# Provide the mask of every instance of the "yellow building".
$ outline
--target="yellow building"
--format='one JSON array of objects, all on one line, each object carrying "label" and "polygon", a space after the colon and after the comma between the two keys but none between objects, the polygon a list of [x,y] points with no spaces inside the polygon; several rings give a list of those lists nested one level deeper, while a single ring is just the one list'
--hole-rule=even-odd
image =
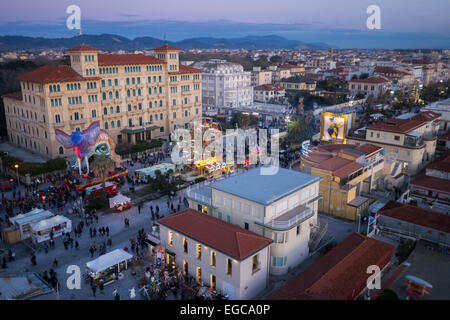
[{"label": "yellow building", "polygon": [[201,70],[179,64],[179,49],[166,45],[154,49],[156,57],[139,54],[102,54],[95,48],[85,45],[81,45],[67,50],[70,56],[70,66],[58,65],[46,65],[19,77],[22,92],[3,95],[8,135],[12,143],[49,158],[73,155],[73,151],[65,149],[55,140],[55,128],[70,133],[76,130],[85,130],[93,121],[98,121],[116,143],[141,141],[169,135],[175,127],[188,127],[189,121],[202,116],[201,91]]},{"label": "yellow building", "polygon": [[307,154],[303,154],[299,168],[300,171],[322,178],[319,185],[319,192],[322,197],[319,201],[319,211],[350,220],[355,220],[367,213],[367,208],[373,200],[360,195],[361,192],[368,193],[376,189],[379,179],[383,177],[384,157],[382,153],[383,148],[368,144],[359,146],[344,144],[331,144],[327,145],[320,145],[310,150]]},{"label": "yellow building", "polygon": [[288,78],[281,79],[279,84],[287,90],[304,91],[314,91],[316,88],[316,81],[313,80],[302,76],[295,75]]}]

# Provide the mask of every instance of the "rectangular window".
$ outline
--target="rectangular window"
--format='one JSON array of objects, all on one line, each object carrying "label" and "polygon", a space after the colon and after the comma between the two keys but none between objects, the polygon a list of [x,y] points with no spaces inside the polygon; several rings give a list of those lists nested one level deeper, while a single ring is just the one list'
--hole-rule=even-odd
[{"label": "rectangular window", "polygon": [[211,251],[211,267],[214,267],[215,269],[216,265],[216,253],[215,251]]},{"label": "rectangular window", "polygon": [[227,260],[226,263],[226,274],[230,276],[232,276],[232,260],[228,258],[225,260]]},{"label": "rectangular window", "polygon": [[254,256],[253,255],[252,264],[252,272],[253,274],[260,270],[261,269],[261,265],[259,260],[259,256],[258,254]]},{"label": "rectangular window", "polygon": [[169,246],[173,246],[173,232],[169,230],[168,233],[168,244]]},{"label": "rectangular window", "polygon": [[201,260],[201,255],[202,251],[201,250],[201,246],[200,244],[196,244],[196,256],[198,260]]},{"label": "rectangular window", "polygon": [[183,238],[183,249],[184,253],[188,253],[188,242],[186,238]]},{"label": "rectangular window", "polygon": [[202,271],[200,267],[197,267],[196,275],[196,279],[198,284],[202,284]]}]

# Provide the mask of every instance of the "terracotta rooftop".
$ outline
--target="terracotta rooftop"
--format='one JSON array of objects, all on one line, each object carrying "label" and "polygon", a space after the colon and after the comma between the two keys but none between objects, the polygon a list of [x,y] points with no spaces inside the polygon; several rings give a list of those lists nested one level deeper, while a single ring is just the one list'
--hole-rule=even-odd
[{"label": "terracotta rooftop", "polygon": [[357,171],[362,168],[363,168],[363,165],[355,161],[352,161],[352,162],[344,166],[333,172],[334,175],[339,177],[342,179],[347,177],[351,174]]},{"label": "terracotta rooftop", "polygon": [[1,96],[4,98],[8,98],[21,101],[22,99],[22,95],[21,91],[16,91],[18,92],[7,93]]},{"label": "terracotta rooftop", "polygon": [[450,181],[445,179],[426,175],[419,175],[419,176],[414,179],[414,180],[410,182],[411,183],[409,184],[422,189],[429,190],[450,195]]},{"label": "terracotta rooftop", "polygon": [[58,66],[56,65],[45,65],[21,76],[17,78],[20,81],[39,83],[68,82],[75,81],[86,81],[92,79],[100,79],[96,77],[92,77],[86,78],[81,76],[69,66],[63,65]]},{"label": "terracotta rooftop", "polygon": [[299,66],[291,64],[282,64],[284,65],[280,65],[279,68],[282,69],[288,69],[301,68],[304,66]]},{"label": "terracotta rooftop", "polygon": [[420,113],[410,118],[412,120],[417,120],[427,122],[437,119],[441,116],[441,115],[442,114],[431,111],[423,111],[425,112],[420,112]]},{"label": "terracotta rooftop", "polygon": [[367,271],[367,267],[371,265],[377,265],[382,269],[389,263],[394,252],[395,247],[391,245],[356,233],[352,233],[334,248],[314,263],[307,269],[292,280],[268,298],[271,300],[309,300],[313,299],[328,300],[353,300],[365,289],[368,277]]},{"label": "terracotta rooftop", "polygon": [[361,79],[353,79],[348,82],[362,83],[377,84],[388,82],[386,79],[374,77],[369,77],[371,78]]},{"label": "terracotta rooftop", "polygon": [[450,233],[450,215],[434,211],[427,209],[405,204],[397,202],[390,200],[379,212],[378,210],[377,215],[383,215],[414,224],[422,226],[441,231],[446,233]]},{"label": "terracotta rooftop", "polygon": [[389,74],[404,75],[408,74],[408,73],[398,70],[392,67],[386,66],[376,66],[374,72],[376,73],[385,74]]},{"label": "terracotta rooftop", "polygon": [[178,214],[172,215],[158,220],[158,223],[189,237],[238,260],[242,260],[271,244],[272,240],[258,235],[254,233],[213,217],[203,214],[191,209],[188,209]]},{"label": "terracotta rooftop", "polygon": [[66,50],[69,52],[87,51],[99,51],[98,49],[88,45],[83,44]]},{"label": "terracotta rooftop", "polygon": [[196,68],[188,66],[182,65],[184,64],[179,64],[179,71],[175,72],[169,72],[169,75],[185,74],[198,73],[202,73],[203,71],[203,70]]},{"label": "terracotta rooftop", "polygon": [[[427,169],[436,170],[446,172],[450,172],[450,150],[447,150],[442,156],[430,163],[427,167]],[[450,185],[450,180],[449,183]]]},{"label": "terracotta rooftop", "polygon": [[393,118],[383,121],[385,122],[381,122],[368,126],[367,125],[367,129],[383,131],[398,133],[402,133],[405,134],[423,125],[423,121],[411,119],[404,119]]},{"label": "terracotta rooftop", "polygon": [[149,64],[164,64],[167,63],[163,60],[156,58],[152,56],[148,56],[143,54],[98,54],[98,66],[115,65],[126,65]]},{"label": "terracotta rooftop", "polygon": [[153,49],[155,51],[181,51],[181,49],[175,47],[167,44]]},{"label": "terracotta rooftop", "polygon": [[359,145],[356,149],[361,151],[363,152],[368,156],[376,152],[378,152],[382,150],[384,148],[371,144],[365,144],[360,146]]},{"label": "terracotta rooftop", "polygon": [[286,89],[282,87],[272,84],[264,84],[262,85],[261,85],[254,87],[254,90],[273,91],[282,91]]}]

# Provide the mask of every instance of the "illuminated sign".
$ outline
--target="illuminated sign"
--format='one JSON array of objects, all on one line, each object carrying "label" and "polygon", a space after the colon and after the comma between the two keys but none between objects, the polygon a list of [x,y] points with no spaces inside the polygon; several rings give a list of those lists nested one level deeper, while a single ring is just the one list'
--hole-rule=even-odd
[{"label": "illuminated sign", "polygon": [[234,165],[234,161],[227,163],[221,161],[216,157],[213,157],[205,159],[196,161],[195,164],[197,168],[205,167],[205,168],[211,172],[212,171],[222,170],[226,172],[232,173],[233,171],[230,167]]}]

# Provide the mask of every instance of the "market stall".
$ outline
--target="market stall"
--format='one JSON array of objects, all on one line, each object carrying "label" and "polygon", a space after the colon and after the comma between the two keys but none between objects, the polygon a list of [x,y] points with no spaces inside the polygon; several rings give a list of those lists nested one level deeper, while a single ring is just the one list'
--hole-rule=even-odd
[{"label": "market stall", "polygon": [[136,170],[135,172],[139,174],[142,178],[145,183],[149,183],[149,179],[155,179],[156,177],[156,171],[160,171],[162,175],[163,174],[167,173],[171,169],[174,173],[176,168],[175,164],[169,163],[162,163],[160,164],[145,168]]},{"label": "market stall", "polygon": [[86,263],[87,275],[95,281],[101,282],[105,285],[109,284],[120,278],[120,271],[127,269],[129,264],[134,256],[121,249],[117,249],[101,256],[96,259]]},{"label": "market stall", "polygon": [[20,232],[20,240],[24,240],[31,237],[31,225],[54,216],[52,212],[46,210],[40,209],[34,209],[27,213],[18,215],[9,219],[11,224],[15,226]]},{"label": "market stall", "polygon": [[68,232],[71,232],[72,228],[72,224],[71,220],[63,216],[58,215],[48,219],[42,220],[36,223],[31,225],[31,238],[34,243],[40,243],[45,241],[50,240],[50,233],[53,233],[53,237],[57,237],[62,235]]},{"label": "market stall", "polygon": [[115,208],[116,212],[120,212],[128,209],[131,208],[131,199],[119,193],[114,197],[109,199],[110,207],[111,208]]},{"label": "market stall", "polygon": [[[118,187],[117,183],[108,181],[105,183],[106,191],[106,195],[109,196],[113,196],[118,194]],[[101,183],[90,187],[88,187],[85,189],[88,196],[94,193],[96,198],[103,192],[103,187]]]}]

